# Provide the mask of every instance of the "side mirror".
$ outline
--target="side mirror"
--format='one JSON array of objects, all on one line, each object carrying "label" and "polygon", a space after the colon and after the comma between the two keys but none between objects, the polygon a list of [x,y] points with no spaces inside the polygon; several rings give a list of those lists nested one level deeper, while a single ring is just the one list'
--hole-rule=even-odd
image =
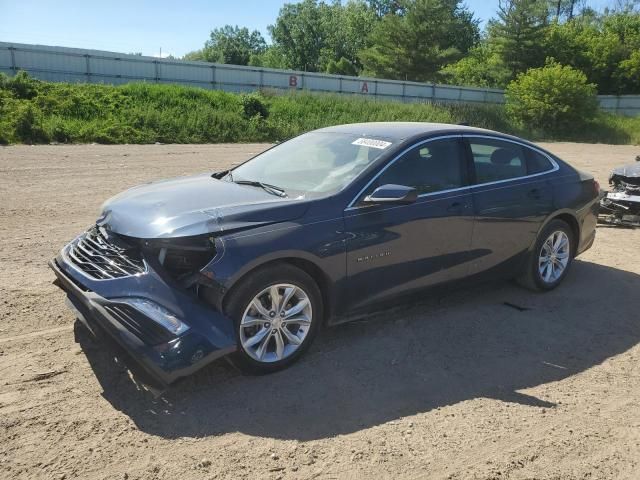
[{"label": "side mirror", "polygon": [[390,184],[386,184],[375,189],[371,194],[364,198],[363,202],[370,204],[409,204],[415,202],[418,196],[416,188],[400,185]]}]

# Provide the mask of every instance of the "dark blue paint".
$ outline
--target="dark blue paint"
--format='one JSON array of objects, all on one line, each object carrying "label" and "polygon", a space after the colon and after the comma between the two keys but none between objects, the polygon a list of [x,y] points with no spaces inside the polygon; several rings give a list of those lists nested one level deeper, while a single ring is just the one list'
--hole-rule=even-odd
[{"label": "dark blue paint", "polygon": [[[308,271],[322,287],[329,324],[348,319],[350,314],[395,295],[482,273],[515,276],[531,252],[538,233],[554,216],[565,215],[578,227],[578,253],[589,247],[594,239],[598,196],[591,176],[579,172],[549,153],[559,167],[556,172],[484,186],[470,186],[452,191],[420,196],[410,204],[372,204],[360,201],[374,190],[375,184],[365,188],[381,169],[409,146],[442,135],[484,135],[533,144],[494,132],[458,126],[429,124],[363,124],[325,129],[373,136],[401,138],[348,187],[331,197],[302,200],[277,198],[261,190],[218,181],[209,174],[136,187],[107,201],[99,223],[116,233],[139,238],[171,238],[207,233],[216,237],[217,254],[203,270],[221,291],[220,304],[215,308],[174,284],[151,264],[146,275],[110,280],[90,280],[66,261],[63,250],[52,266],[69,296],[86,311],[155,376],[167,384],[236,349],[236,339],[232,320],[220,312],[224,296],[252,270],[270,262],[289,261]],[[136,296],[151,299],[173,312],[192,328],[172,344],[148,346],[102,312],[99,306],[116,298]],[[467,157],[467,166],[473,175],[472,161]]]}]

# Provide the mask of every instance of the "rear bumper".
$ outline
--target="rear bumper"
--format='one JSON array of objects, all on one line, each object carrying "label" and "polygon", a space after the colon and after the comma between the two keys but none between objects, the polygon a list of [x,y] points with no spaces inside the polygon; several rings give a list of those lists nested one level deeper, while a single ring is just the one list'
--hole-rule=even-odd
[{"label": "rear bumper", "polygon": [[[167,285],[152,271],[134,279],[130,277],[103,281],[97,281],[85,276],[67,260],[63,249],[57,258],[49,261],[49,265],[56,275],[59,287],[67,294],[69,306],[75,311],[79,320],[97,337],[104,331],[123,348],[136,363],[159,384],[165,386],[200,369],[215,359],[235,351],[236,345],[231,320],[194,298]],[[147,336],[139,329],[134,328],[120,312],[125,305],[121,300],[127,297],[145,298],[163,305],[179,315],[180,319],[191,328],[179,336]]]}]

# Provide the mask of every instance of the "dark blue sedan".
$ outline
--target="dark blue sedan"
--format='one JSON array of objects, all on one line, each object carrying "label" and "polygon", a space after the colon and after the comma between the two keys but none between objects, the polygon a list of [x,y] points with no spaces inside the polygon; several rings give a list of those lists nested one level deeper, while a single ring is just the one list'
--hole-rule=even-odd
[{"label": "dark blue sedan", "polygon": [[269,149],[232,170],[158,182],[136,187],[107,200],[95,225],[68,244],[50,264],[79,319],[95,334],[108,333],[156,379],[167,385],[228,353],[246,371],[270,372],[291,364],[308,348],[321,326],[350,320],[403,294],[465,278],[516,278],[528,288],[545,291],[555,288],[565,277],[574,257],[593,245],[600,189],[592,176],[579,172],[552,154],[524,140],[488,130],[444,124],[412,123],[374,123],[336,126],[307,133]]}]

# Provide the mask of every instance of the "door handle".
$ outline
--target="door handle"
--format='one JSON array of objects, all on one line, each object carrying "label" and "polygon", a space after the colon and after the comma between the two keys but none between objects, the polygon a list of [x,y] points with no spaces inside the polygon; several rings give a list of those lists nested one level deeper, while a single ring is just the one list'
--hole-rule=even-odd
[{"label": "door handle", "polygon": [[452,203],[447,207],[447,211],[451,212],[454,211],[459,211],[467,207],[467,205],[462,202],[456,201]]},{"label": "door handle", "polygon": [[531,198],[536,199],[540,199],[542,195],[540,189],[536,188],[534,188],[529,191],[527,195]]}]

